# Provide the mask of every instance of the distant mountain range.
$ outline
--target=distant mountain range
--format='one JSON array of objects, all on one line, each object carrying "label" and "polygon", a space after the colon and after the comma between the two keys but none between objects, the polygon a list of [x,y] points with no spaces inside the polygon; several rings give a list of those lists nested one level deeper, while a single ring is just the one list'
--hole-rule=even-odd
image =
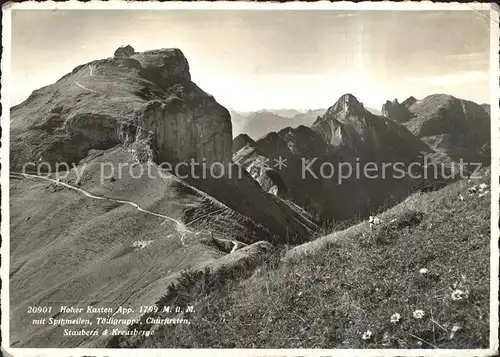
[{"label": "distant mountain range", "polygon": [[[300,125],[310,126],[317,118],[325,113],[326,109],[323,108],[319,109],[301,110],[297,109],[265,109],[253,112],[242,112],[229,108],[233,127],[233,138],[243,133],[246,134],[255,140],[261,137],[271,131],[278,131],[284,128],[289,127],[295,128]],[[367,108],[372,114],[381,115],[379,110],[372,108]]]},{"label": "distant mountain range", "polygon": [[318,109],[305,111],[301,111],[293,109],[266,109],[248,113],[244,113],[229,109],[233,125],[233,138],[243,133],[255,140],[261,137],[271,131],[278,131],[287,127],[296,127],[300,125],[311,125],[320,115],[324,114],[326,109]]}]

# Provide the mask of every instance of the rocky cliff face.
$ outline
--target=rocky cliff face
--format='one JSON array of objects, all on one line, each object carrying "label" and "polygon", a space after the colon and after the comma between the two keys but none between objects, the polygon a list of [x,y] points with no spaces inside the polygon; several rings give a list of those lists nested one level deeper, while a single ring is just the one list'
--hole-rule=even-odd
[{"label": "rocky cliff face", "polygon": [[125,45],[127,46],[122,46],[117,49],[114,53],[114,57],[118,58],[123,57],[129,57],[134,54],[136,53],[133,47],[129,45]]},{"label": "rocky cliff face", "polygon": [[411,96],[410,96],[401,103],[404,107],[408,108],[417,102],[417,99],[415,97]]},{"label": "rocky cliff face", "polygon": [[412,96],[410,96],[401,103],[400,104],[396,98],[392,102],[388,101],[382,106],[381,114],[386,117],[394,121],[402,123],[408,121],[412,117],[412,113],[409,111],[409,107],[413,105],[417,100]]}]

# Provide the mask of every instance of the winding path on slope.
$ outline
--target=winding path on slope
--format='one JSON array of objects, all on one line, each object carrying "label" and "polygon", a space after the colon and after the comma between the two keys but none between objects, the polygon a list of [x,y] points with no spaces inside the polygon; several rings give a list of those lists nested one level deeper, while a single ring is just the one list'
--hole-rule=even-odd
[{"label": "winding path on slope", "polygon": [[[130,205],[140,211],[175,223],[177,232],[180,234],[180,239],[182,246],[186,245],[184,240],[185,234],[194,234],[194,232],[188,229],[187,226],[204,217],[199,217],[185,224],[178,220],[169,216],[147,210],[141,207],[136,203],[131,201],[116,199],[111,197],[100,195],[101,196],[95,195],[85,190],[63,182],[44,176],[12,171],[8,174],[15,178],[23,177],[28,178],[45,180],[68,188],[76,191],[90,198],[100,200],[105,200],[118,203]],[[218,238],[225,241],[231,241],[235,246],[241,246],[240,241]]]},{"label": "winding path on slope", "polygon": [[29,174],[20,172],[15,172],[13,171],[9,173],[15,177],[16,175],[29,178],[42,179],[63,186],[76,191],[83,194],[87,197],[99,200],[105,200],[130,205],[135,208],[139,211],[174,222],[176,226],[177,231],[181,234],[181,243],[184,247],[185,245],[183,238],[185,233],[194,233],[187,228],[186,228],[184,224],[180,221],[171,217],[144,209],[137,204],[131,201],[125,200],[121,200],[105,196],[98,196],[91,193],[85,190],[60,181],[45,176]]}]

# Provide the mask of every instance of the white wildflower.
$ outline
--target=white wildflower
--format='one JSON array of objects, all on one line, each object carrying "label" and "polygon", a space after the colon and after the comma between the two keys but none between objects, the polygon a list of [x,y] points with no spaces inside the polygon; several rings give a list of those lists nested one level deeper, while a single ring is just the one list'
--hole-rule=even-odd
[{"label": "white wildflower", "polygon": [[424,275],[428,273],[429,272],[427,268],[421,268],[419,271],[419,273]]},{"label": "white wildflower", "polygon": [[367,331],[363,333],[362,338],[363,340],[367,340],[371,338],[372,336],[372,332],[369,330],[367,330]]},{"label": "white wildflower", "polygon": [[451,294],[451,300],[456,301],[458,301],[463,300],[463,299],[468,297],[468,291],[464,291],[460,289],[455,289]]},{"label": "white wildflower", "polygon": [[413,312],[413,317],[417,319],[422,319],[425,315],[424,311],[419,309],[418,309]]},{"label": "white wildflower", "polygon": [[479,190],[482,191],[486,189],[487,187],[488,189],[488,185],[484,183],[481,183],[479,186]]},{"label": "white wildflower", "polygon": [[380,218],[372,216],[369,216],[370,229],[371,227],[371,229],[375,228],[373,227],[380,224],[381,222]]},{"label": "white wildflower", "polygon": [[402,316],[398,313],[393,313],[395,314],[391,315],[390,322],[393,323],[398,323],[400,321],[401,317]]}]

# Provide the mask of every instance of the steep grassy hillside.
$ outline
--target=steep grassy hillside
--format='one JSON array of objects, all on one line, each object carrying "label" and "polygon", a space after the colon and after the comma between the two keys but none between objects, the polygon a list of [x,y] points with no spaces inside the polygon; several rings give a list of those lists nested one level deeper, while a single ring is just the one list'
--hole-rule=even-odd
[{"label": "steep grassy hillside", "polygon": [[[227,274],[211,274],[207,272],[183,285],[172,288],[158,305],[174,305],[182,302],[195,305],[195,312],[189,315],[190,325],[158,325],[152,336],[135,340],[117,339],[114,346],[156,347],[289,348],[487,348],[489,343],[490,215],[489,170],[482,170],[483,177],[458,181],[438,191],[414,194],[405,201],[381,214],[381,224],[371,228],[366,221],[284,252],[281,260],[275,259],[253,272],[242,272],[240,279],[227,279]],[[226,288],[211,289],[222,281]],[[195,273],[185,273],[192,279]],[[489,187],[479,188],[484,182]]]}]

